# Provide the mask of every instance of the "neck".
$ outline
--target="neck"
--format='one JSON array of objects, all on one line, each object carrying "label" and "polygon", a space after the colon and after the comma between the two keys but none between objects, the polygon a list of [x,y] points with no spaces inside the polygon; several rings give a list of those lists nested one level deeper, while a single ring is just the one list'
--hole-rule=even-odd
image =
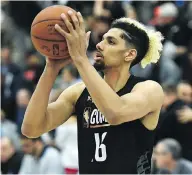
[{"label": "neck", "polygon": [[13,147],[10,152],[9,158],[11,158],[15,153],[15,149]]},{"label": "neck", "polygon": [[177,102],[177,97],[175,96],[173,96],[171,100],[170,105],[172,105],[176,100]]},{"label": "neck", "polygon": [[130,76],[130,73],[128,72],[129,68],[128,66],[124,66],[124,67],[113,68],[105,70],[104,75],[104,79],[112,89],[116,92],[118,91],[124,87],[127,81]]},{"label": "neck", "polygon": [[176,168],[177,162],[175,161],[173,161],[168,164],[167,165],[167,169],[171,172]]},{"label": "neck", "polygon": [[44,146],[44,144],[40,144],[36,147],[35,156],[36,157],[38,158],[41,154],[43,150]]}]

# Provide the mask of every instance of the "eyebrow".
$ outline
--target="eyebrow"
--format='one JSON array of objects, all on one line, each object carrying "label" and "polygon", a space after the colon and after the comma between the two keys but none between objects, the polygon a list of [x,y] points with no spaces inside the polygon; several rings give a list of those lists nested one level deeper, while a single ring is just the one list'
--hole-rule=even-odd
[{"label": "eyebrow", "polygon": [[111,36],[107,36],[103,35],[102,39],[106,39],[104,38],[108,39],[112,39],[117,40],[115,37]]}]

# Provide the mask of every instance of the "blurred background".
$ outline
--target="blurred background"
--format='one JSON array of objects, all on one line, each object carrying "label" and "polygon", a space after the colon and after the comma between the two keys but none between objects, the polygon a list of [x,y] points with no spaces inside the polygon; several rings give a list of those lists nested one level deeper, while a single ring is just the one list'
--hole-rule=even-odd
[{"label": "blurred background", "polygon": [[[21,134],[21,127],[25,111],[45,64],[45,58],[36,51],[33,46],[30,37],[30,30],[31,24],[35,16],[43,9],[49,6],[58,4],[69,6],[76,10],[81,12],[85,20],[87,30],[92,30],[88,50],[88,57],[92,63],[96,49],[96,45],[101,39],[103,35],[110,27],[111,22],[115,19],[122,17],[127,17],[135,19],[145,24],[149,28],[162,32],[165,38],[163,42],[164,47],[160,61],[156,64],[148,65],[144,70],[138,64],[130,70],[134,75],[144,77],[159,82],[163,87],[165,94],[165,98],[160,117],[156,135],[152,160],[152,174],[192,174],[192,66],[192,2],[180,0],[172,1],[133,1],[129,0],[119,1],[69,1],[65,0],[53,1],[7,1],[1,1],[1,140],[0,144],[1,150],[1,174],[48,174],[52,173],[57,174],[78,174],[78,166],[77,133],[76,116],[72,116],[67,122],[49,133],[47,133],[36,139],[28,139]],[[69,65],[60,72],[56,80],[50,95],[50,102],[55,101],[63,90],[69,86],[81,80],[77,70],[73,65]]]}]

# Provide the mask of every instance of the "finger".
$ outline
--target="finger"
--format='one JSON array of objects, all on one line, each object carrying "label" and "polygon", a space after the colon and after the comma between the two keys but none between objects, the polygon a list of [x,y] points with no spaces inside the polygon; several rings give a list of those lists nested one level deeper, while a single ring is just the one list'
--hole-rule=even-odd
[{"label": "finger", "polygon": [[185,109],[179,109],[181,110],[177,110],[176,113],[179,115],[181,115],[185,113]]},{"label": "finger", "polygon": [[91,31],[89,31],[86,33],[87,41],[89,41],[90,37]]},{"label": "finger", "polygon": [[79,22],[80,28],[83,30],[85,30],[84,21],[82,16],[80,12],[78,12],[77,15]]},{"label": "finger", "polygon": [[70,23],[69,21],[64,13],[62,13],[61,16],[62,20],[63,19],[66,26],[71,34],[75,33],[74,32],[74,29],[72,23],[71,25],[71,21]]},{"label": "finger", "polygon": [[79,23],[77,16],[74,14],[76,13],[74,13],[70,10],[69,9],[68,13],[70,17],[71,18],[76,30],[79,31],[80,26]]},{"label": "finger", "polygon": [[69,36],[69,33],[68,33],[61,28],[58,24],[55,24],[55,28],[60,34],[66,38],[70,37]]},{"label": "finger", "polygon": [[185,122],[185,118],[181,117],[178,118],[179,122],[184,123]]},{"label": "finger", "polygon": [[183,123],[187,123],[189,121],[186,119],[181,119],[180,122]]},{"label": "finger", "polygon": [[186,115],[182,115],[178,118],[183,121],[189,120],[188,119],[188,117]]},{"label": "finger", "polygon": [[87,42],[87,46],[88,48],[90,37],[91,31],[90,31],[86,33]]}]

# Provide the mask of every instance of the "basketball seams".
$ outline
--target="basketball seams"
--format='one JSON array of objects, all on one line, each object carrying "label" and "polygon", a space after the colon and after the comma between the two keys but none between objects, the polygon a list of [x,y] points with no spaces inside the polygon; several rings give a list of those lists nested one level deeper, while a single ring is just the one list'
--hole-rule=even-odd
[{"label": "basketball seams", "polygon": [[37,22],[31,25],[33,26],[30,27],[34,27],[36,24],[40,24],[39,23],[48,21],[53,20],[62,21],[62,19],[57,19],[59,18],[55,19],[45,19]]},{"label": "basketball seams", "polygon": [[[58,21],[65,22],[61,19],[44,19],[46,20],[42,20],[37,22],[33,24],[32,24],[31,28],[38,24],[42,22],[50,21],[54,20],[52,21],[57,20]],[[70,22],[72,22],[71,20]]]},{"label": "basketball seams", "polygon": [[51,42],[65,42],[67,40],[57,40],[47,39],[41,38],[37,36],[33,35],[30,35],[37,39],[46,41]]}]

